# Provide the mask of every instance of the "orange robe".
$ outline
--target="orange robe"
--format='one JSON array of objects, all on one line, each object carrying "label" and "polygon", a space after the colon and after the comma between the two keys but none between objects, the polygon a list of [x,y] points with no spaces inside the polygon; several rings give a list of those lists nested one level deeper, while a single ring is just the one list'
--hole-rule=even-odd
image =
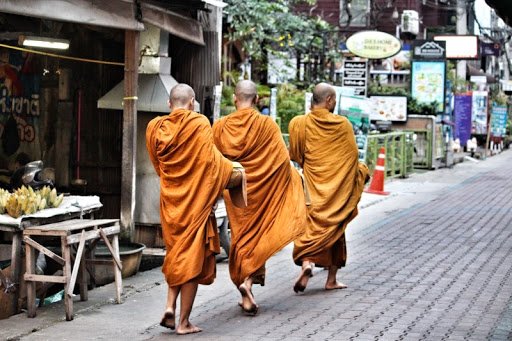
[{"label": "orange robe", "polygon": [[247,174],[247,208],[240,209],[234,205],[227,190],[224,195],[231,228],[231,248],[229,258],[230,277],[237,287],[250,275],[256,277],[255,283],[264,285],[264,265],[269,258],[303,233],[306,221],[306,215],[304,193],[300,176],[291,164],[288,153],[279,128],[270,117],[262,115],[253,108],[246,108],[233,113],[216,122],[213,127],[215,143],[224,156],[231,160],[241,163]]},{"label": "orange robe", "polygon": [[232,172],[232,163],[223,157],[214,145],[211,127],[207,118],[200,114],[184,109],[176,109],[169,115],[154,118],[147,126],[146,137],[146,146],[155,169],[160,178],[160,212],[163,235],[166,247],[166,254],[162,270],[169,286],[178,286],[195,279],[201,284],[211,284],[215,277],[215,254],[220,252],[219,238],[214,215],[212,213],[212,208],[228,183]]},{"label": "orange robe", "polygon": [[298,116],[292,119],[289,125],[290,155],[292,159],[301,165],[306,183],[310,196],[311,203],[308,207],[308,220],[306,231],[295,243],[293,254],[294,260],[297,265],[301,265],[303,260],[308,260],[320,266],[344,266],[347,258],[345,236],[345,230],[349,222],[358,215],[357,205],[361,197],[365,182],[368,175],[368,167],[358,161],[358,152],[351,123],[344,117],[335,115],[324,109],[315,109],[310,114]]}]

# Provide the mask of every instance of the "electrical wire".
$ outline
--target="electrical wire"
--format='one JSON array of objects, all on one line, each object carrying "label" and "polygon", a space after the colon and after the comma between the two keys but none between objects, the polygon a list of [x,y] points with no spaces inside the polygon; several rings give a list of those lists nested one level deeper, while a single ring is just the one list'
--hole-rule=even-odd
[{"label": "electrical wire", "polygon": [[84,62],[94,63],[98,64],[102,64],[118,66],[124,66],[124,63],[107,61],[92,59],[83,58],[77,57],[66,56],[52,53],[45,52],[29,49],[19,47],[0,43],[0,47],[3,47],[8,49],[12,49],[24,52],[42,55],[57,58],[70,60]]}]

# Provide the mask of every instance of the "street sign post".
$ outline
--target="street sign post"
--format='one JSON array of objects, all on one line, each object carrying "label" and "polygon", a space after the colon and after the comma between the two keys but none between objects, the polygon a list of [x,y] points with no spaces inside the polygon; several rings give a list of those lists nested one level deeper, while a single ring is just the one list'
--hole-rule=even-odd
[{"label": "street sign post", "polygon": [[368,74],[368,65],[367,61],[359,61],[345,60],[343,64],[343,74],[342,87],[354,88],[354,94],[357,96],[367,96]]}]

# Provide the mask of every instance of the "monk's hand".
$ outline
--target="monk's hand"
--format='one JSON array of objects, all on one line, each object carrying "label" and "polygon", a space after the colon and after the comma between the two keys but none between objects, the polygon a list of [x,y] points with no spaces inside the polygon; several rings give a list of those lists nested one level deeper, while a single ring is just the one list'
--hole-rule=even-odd
[{"label": "monk's hand", "polygon": [[368,173],[366,176],[365,183],[365,185],[368,184],[369,180],[370,182],[371,177]]},{"label": "monk's hand", "polygon": [[234,188],[240,186],[242,182],[243,178],[243,172],[241,169],[233,168],[233,170],[230,179],[226,188]]}]

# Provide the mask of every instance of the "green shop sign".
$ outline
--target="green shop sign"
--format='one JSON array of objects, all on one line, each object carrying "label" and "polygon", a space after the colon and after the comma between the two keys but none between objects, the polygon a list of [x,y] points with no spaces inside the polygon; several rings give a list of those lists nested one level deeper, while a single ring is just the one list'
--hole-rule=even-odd
[{"label": "green shop sign", "polygon": [[347,47],[350,52],[359,57],[370,59],[382,59],[391,57],[400,52],[402,46],[400,40],[390,34],[379,31],[362,31],[352,35],[347,39],[346,44]]}]

